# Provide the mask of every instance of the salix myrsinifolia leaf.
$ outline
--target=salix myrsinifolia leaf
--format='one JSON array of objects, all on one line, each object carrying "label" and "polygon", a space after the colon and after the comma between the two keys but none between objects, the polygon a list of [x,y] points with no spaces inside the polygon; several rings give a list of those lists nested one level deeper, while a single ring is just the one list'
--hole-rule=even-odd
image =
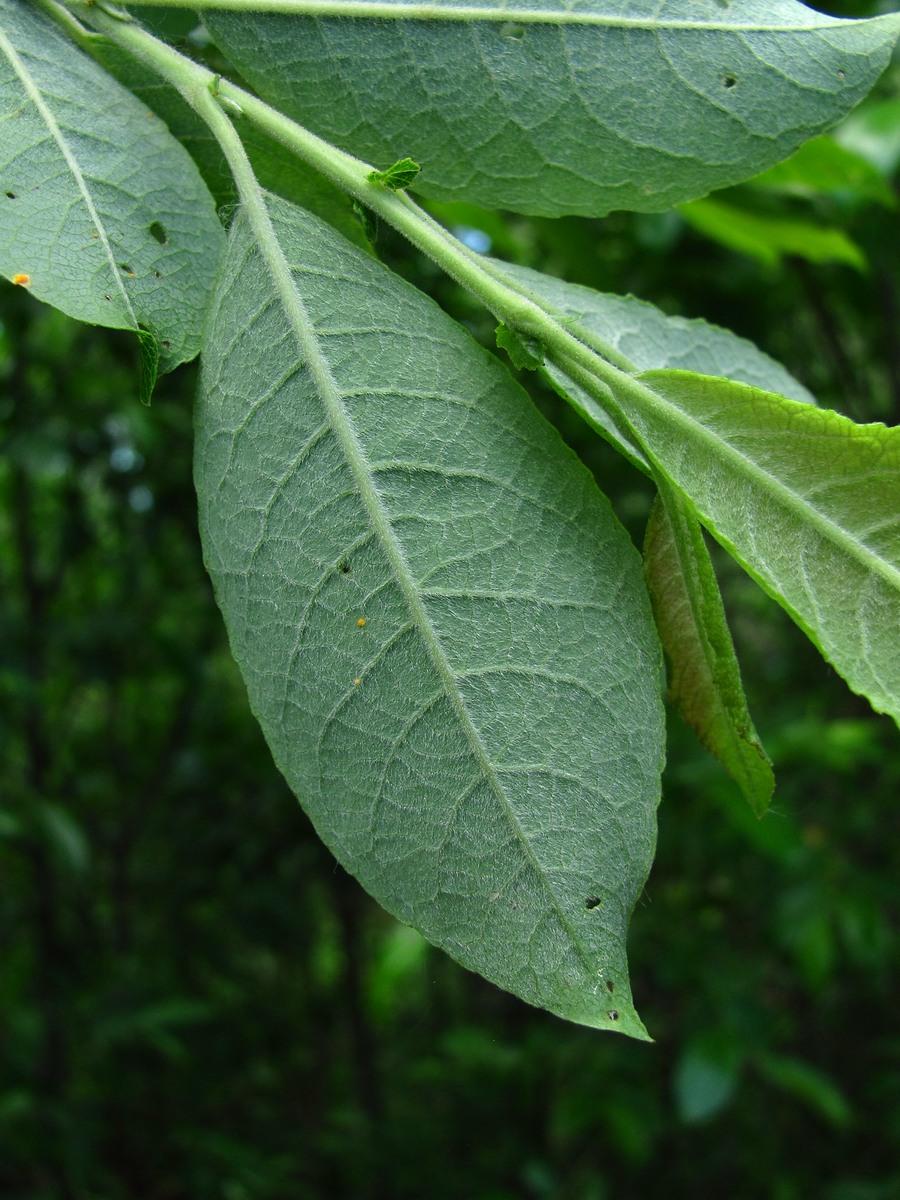
[{"label": "salix myrsinifolia leaf", "polygon": [[26,272],[34,295],[84,322],[134,330],[158,345],[152,353],[144,346],[146,392],[152,358],[167,370],[195,356],[224,238],[212,199],[189,155],[154,114],[75,46],[38,9],[15,0],[0,0],[0,269],[7,277]]},{"label": "salix myrsinifolia leaf", "polygon": [[432,0],[425,12],[400,0],[386,0],[375,19],[339,14],[321,17],[265,12],[208,12],[206,19],[214,37],[262,96],[315,132],[370,162],[384,163],[408,156],[427,167],[415,187],[424,196],[552,216],[574,213],[599,216],[617,208],[656,212],[752,175],[785,158],[802,143],[835,123],[867,93],[889,61],[900,23],[897,14],[864,21],[843,21],[814,12],[794,0],[584,0],[576,5],[553,0],[519,6],[500,0],[462,7],[451,0]]},{"label": "salix myrsinifolia leaf", "polygon": [[[628,917],[650,867],[663,747],[660,654],[636,552],[591,478],[498,362],[424,297],[308,214],[274,199],[268,205],[279,245],[261,245],[242,216],[232,229],[219,298],[208,327],[197,421],[196,473],[205,555],[254,707],[279,765],[330,847],[381,903],[464,963],[529,1001],[580,1023],[645,1036],[631,1001],[624,946]],[[292,293],[276,292],[268,265],[275,255],[289,263]]]}]

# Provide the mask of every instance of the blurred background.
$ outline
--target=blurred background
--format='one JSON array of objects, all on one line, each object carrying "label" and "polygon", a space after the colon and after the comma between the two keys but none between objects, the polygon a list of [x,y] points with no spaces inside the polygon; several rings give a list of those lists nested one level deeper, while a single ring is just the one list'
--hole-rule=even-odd
[{"label": "blurred background", "polygon": [[[250,714],[202,566],[191,477],[193,366],[160,380],[151,408],[139,405],[137,349],[131,336],[77,325],[13,287],[0,286],[0,1192],[4,1200],[640,1200],[727,1196],[731,1200],[896,1200],[900,1195],[900,734],[850,692],[783,613],[724,554],[715,554],[755,719],[779,779],[771,814],[757,822],[733,785],[672,712],[657,861],[635,914],[629,946],[636,1003],[656,1042],[650,1046],[564,1024],[467,973],[379,909],[332,860],[276,771]],[[664,215],[542,221],[440,205],[433,210],[475,248],[608,291],[631,292],[673,313],[704,317],[753,339],[812,389],[822,403],[862,421],[900,421],[900,66],[840,129],[758,180]],[[522,382],[591,467],[639,545],[652,496],[649,485],[531,375]],[[492,345],[493,321],[415,252],[381,229],[374,250]],[[828,11],[863,16],[879,6],[859,2]]]}]

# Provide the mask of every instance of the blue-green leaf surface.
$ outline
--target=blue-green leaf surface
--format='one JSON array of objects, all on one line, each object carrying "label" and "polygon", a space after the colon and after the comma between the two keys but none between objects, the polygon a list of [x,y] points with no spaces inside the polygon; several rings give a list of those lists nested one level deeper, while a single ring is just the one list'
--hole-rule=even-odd
[{"label": "blue-green leaf surface", "polygon": [[166,370],[195,356],[224,238],[212,199],[189,156],[154,114],[75,46],[40,12],[16,0],[0,0],[0,273],[11,279],[24,274],[34,295],[85,322],[149,333],[158,343],[160,365]]},{"label": "blue-green leaf surface", "polygon": [[260,7],[280,7],[282,12],[209,12],[205,18],[216,40],[264,97],[324,137],[380,166],[410,155],[423,167],[414,187],[426,196],[540,214],[603,214],[614,209],[657,211],[751,176],[789,155],[804,141],[834,124],[867,93],[887,63],[900,26],[896,14],[865,21],[838,21],[790,0],[540,0],[519,5],[508,0],[357,3],[261,0]]},{"label": "blue-green leaf surface", "polygon": [[631,1001],[625,957],[626,924],[650,866],[663,750],[660,653],[637,555],[591,478],[500,365],[431,302],[307,213],[270,199],[274,242],[255,235],[243,214],[232,230],[218,301],[209,324],[197,418],[196,476],[206,559],[253,705],[277,761],[328,845],[379,901],[465,964],[536,1005],[587,1025],[645,1036]]}]

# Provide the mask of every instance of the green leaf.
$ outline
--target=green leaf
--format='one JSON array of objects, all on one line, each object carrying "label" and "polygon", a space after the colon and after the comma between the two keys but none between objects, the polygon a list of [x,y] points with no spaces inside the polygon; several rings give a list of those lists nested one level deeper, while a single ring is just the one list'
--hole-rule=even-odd
[{"label": "green leaf", "polygon": [[513,364],[519,370],[535,370],[542,366],[544,361],[543,351],[540,343],[533,339],[522,337],[501,322],[496,328],[495,332],[496,342],[499,348],[505,350]]},{"label": "green leaf", "polygon": [[868,92],[888,62],[900,25],[897,14],[854,23],[821,15],[792,0],[665,0],[585,0],[576,7],[558,0],[519,6],[496,0],[470,6],[442,0],[424,5],[388,0],[376,5],[354,5],[352,20],[334,3],[329,17],[304,17],[297,14],[209,12],[205,20],[214,37],[263,97],[319,134],[371,162],[390,162],[408,154],[428,167],[418,187],[423,196],[546,215],[602,215],[613,209],[659,211],[757,173],[793,152],[800,144],[834,124]]},{"label": "green leaf", "polygon": [[753,210],[739,204],[716,198],[695,200],[678,208],[681,215],[697,231],[729,248],[749,255],[769,266],[777,266],[785,255],[798,257],[817,264],[833,262],[840,263],[862,270],[866,269],[866,258],[859,246],[840,228],[822,226],[809,218],[758,209]]},{"label": "green leaf", "polygon": [[463,963],[536,1005],[580,1023],[645,1037],[631,1000],[625,956],[626,926],[651,862],[663,743],[659,649],[636,552],[591,478],[499,363],[427,299],[310,215],[270,198],[273,232],[257,240],[243,214],[235,222],[208,336],[197,415],[196,475],[205,555],[253,706],[279,766],[336,856],[383,905]]},{"label": "green leaf", "polygon": [[[177,140],[190,154],[218,207],[228,210],[237,202],[237,190],[221,148],[209,128],[171,85],[128,53],[99,35],[91,41],[91,54],[119,81],[160,117]],[[353,212],[352,203],[334,184],[290,153],[279,143],[248,122],[242,122],[241,138],[257,179],[263,187],[321,216],[352,241],[364,248],[369,244]],[[163,10],[152,10],[173,18],[184,14]]]},{"label": "green leaf", "polygon": [[[734,379],[811,404],[814,398],[787,370],[746,339],[701,320],[669,316],[650,304],[636,299],[597,292],[518,265],[495,263],[510,279],[560,314],[567,325],[574,325],[590,332],[611,348],[636,372],[668,367],[688,370],[701,374]],[[548,361],[545,367],[547,378],[560,394],[573,401],[586,420],[638,466],[648,472],[650,468],[639,447],[634,446],[594,398],[573,383],[561,369]]]},{"label": "green leaf", "polygon": [[791,615],[855,691],[866,696],[877,711],[889,713],[900,723],[900,496],[900,429],[876,424],[858,425],[841,415],[733,382],[708,378],[683,371],[656,370],[637,376],[638,387],[625,385],[618,395],[648,457],[692,502],[705,526]]},{"label": "green leaf", "polygon": [[836,1128],[845,1128],[853,1122],[853,1112],[845,1097],[832,1080],[800,1059],[783,1055],[765,1054],[757,1058],[756,1065],[764,1078],[783,1091],[794,1096]]},{"label": "green leaf", "polygon": [[778,164],[750,181],[753,187],[809,199],[825,195],[847,196],[857,200],[868,200],[893,208],[897,205],[896,197],[880,171],[868,160],[831,137],[822,136],[807,143],[785,162]]},{"label": "green leaf", "polygon": [[33,295],[88,323],[147,331],[158,342],[160,363],[165,371],[195,356],[224,238],[211,198],[190,158],[157,117],[63,36],[43,14],[14,0],[0,0],[0,119],[4,128],[0,149],[0,274],[28,276]]},{"label": "green leaf", "polygon": [[865,159],[886,177],[892,176],[900,165],[900,95],[880,100],[870,100],[850,116],[834,134],[840,144]]},{"label": "green leaf", "polygon": [[384,171],[374,170],[369,173],[368,178],[370,182],[379,183],[393,191],[401,191],[410,187],[415,181],[421,170],[421,166],[409,157],[400,160]]},{"label": "green leaf", "polygon": [[680,1120],[687,1124],[701,1123],[717,1115],[733,1098],[739,1082],[742,1064],[739,1046],[727,1032],[716,1030],[692,1040],[682,1053],[676,1066],[673,1083],[676,1110]]},{"label": "green leaf", "polygon": [[748,710],[737,661],[712,563],[700,528],[689,507],[675,490],[660,480],[660,494],[651,513],[644,544],[645,569],[658,630],[670,665],[669,695],[703,743],[733,777],[756,815],[763,816],[770,802],[775,783],[771,765],[755,729]]}]

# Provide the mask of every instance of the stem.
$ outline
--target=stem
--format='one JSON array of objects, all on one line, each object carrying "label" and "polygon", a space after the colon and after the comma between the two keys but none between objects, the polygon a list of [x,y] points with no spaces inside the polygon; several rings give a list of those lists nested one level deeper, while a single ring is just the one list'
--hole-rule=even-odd
[{"label": "stem", "polygon": [[[480,301],[501,321],[520,335],[540,341],[548,358],[575,379],[611,417],[616,428],[631,429],[613,395],[631,394],[646,402],[647,390],[630,376],[636,367],[614,347],[552,307],[504,271],[499,261],[483,259],[461,243],[403,192],[395,192],[369,179],[373,167],[323,140],[250,93],[197,64],[120,14],[109,13],[91,0],[69,0],[73,7],[82,11],[91,24],[172,84],[203,120],[221,144],[252,223],[259,228],[268,227],[269,221],[259,186],[239,138],[222,108],[238,113],[386,221]],[[591,406],[572,395],[568,401],[592,427],[623,451]],[[624,440],[645,449],[632,430]],[[647,466],[628,456],[646,472]]]}]

